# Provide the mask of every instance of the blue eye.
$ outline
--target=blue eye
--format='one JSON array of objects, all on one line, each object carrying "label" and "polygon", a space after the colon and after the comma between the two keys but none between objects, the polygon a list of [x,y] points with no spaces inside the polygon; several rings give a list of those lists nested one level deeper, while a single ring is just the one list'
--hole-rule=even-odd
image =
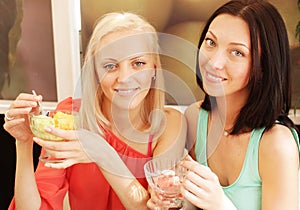
[{"label": "blue eye", "polygon": [[232,54],[235,56],[242,57],[245,55],[243,53],[237,50],[233,50],[235,51],[232,51]]},{"label": "blue eye", "polygon": [[102,67],[106,70],[109,71],[115,70],[117,67],[117,65],[116,64],[108,63],[110,64],[106,64]]},{"label": "blue eye", "polygon": [[211,47],[216,45],[214,41],[213,40],[209,38],[205,38],[205,41],[206,45],[211,46]]},{"label": "blue eye", "polygon": [[146,64],[145,62],[137,61],[135,63],[134,61],[134,65],[137,67],[140,67]]}]

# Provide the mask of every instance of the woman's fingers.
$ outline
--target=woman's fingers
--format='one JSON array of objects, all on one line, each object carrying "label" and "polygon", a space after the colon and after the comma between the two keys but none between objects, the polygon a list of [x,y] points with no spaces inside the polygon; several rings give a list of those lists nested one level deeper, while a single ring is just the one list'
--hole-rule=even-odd
[{"label": "woman's fingers", "polygon": [[25,108],[18,108],[10,109],[6,111],[5,120],[6,124],[7,123],[14,120],[24,118],[25,120],[24,115],[28,115],[31,110],[31,107],[27,107]]},{"label": "woman's fingers", "polygon": [[204,177],[198,174],[193,171],[188,171],[186,174],[184,181],[185,182],[187,180],[194,184],[200,188],[204,190],[209,190],[210,188],[210,179],[202,178]]},{"label": "woman's fingers", "polygon": [[34,101],[42,100],[42,96],[41,95],[37,96],[32,94],[26,93],[20,93],[17,97],[15,101],[21,100]]},{"label": "woman's fingers", "polygon": [[212,172],[209,167],[204,166],[193,160],[192,161],[188,160],[187,162],[186,160],[182,162],[182,166],[186,168],[188,172],[189,171],[192,171],[203,178],[206,179],[210,180],[212,177]]},{"label": "woman's fingers", "polygon": [[81,146],[78,141],[73,140],[71,141],[51,141],[40,139],[36,137],[34,137],[33,140],[42,147],[47,150],[58,151],[65,151],[72,150],[70,151],[77,150],[81,147]]},{"label": "woman's fingers", "polygon": [[[57,168],[66,168],[74,164],[79,163],[85,163],[92,162],[84,152],[82,147],[79,141],[77,140],[55,141],[49,141],[41,139],[34,137],[33,140],[43,148],[48,156],[50,156],[50,157],[53,162],[49,163],[47,163],[46,167]],[[60,161],[56,161],[57,158]]]},{"label": "woman's fingers", "polygon": [[161,207],[166,207],[170,206],[170,202],[169,200],[165,200],[164,197],[159,195],[153,188],[149,187],[149,189],[148,190],[151,196],[152,197],[148,200],[147,204],[148,208],[153,209],[165,209]]},{"label": "woman's fingers", "polygon": [[77,163],[76,162],[76,161],[72,159],[62,159],[62,160],[51,162],[46,162],[45,165],[46,167],[58,169],[64,169],[69,167]]},{"label": "woman's fingers", "polygon": [[9,109],[20,108],[33,107],[31,108],[36,107],[38,106],[37,102],[42,100],[42,96],[35,96],[31,94],[27,94],[21,93],[11,104]]},{"label": "woman's fingers", "polygon": [[7,131],[16,126],[19,125],[23,124],[25,120],[24,118],[16,118],[18,119],[14,119],[6,122],[5,123],[3,126],[6,131],[7,129]]},{"label": "woman's fingers", "polygon": [[169,206],[170,204],[170,202],[163,201],[155,202],[152,198],[148,200],[147,203],[147,207],[150,209],[157,210],[166,209],[165,207]]},{"label": "woman's fingers", "polygon": [[194,195],[201,198],[205,195],[205,188],[207,188],[205,181],[206,180],[204,180],[200,178],[191,180],[188,178],[184,180],[183,185],[184,189],[190,192]]},{"label": "woman's fingers", "polygon": [[63,138],[67,140],[78,140],[76,133],[76,131],[74,130],[65,130],[52,127],[47,127],[46,126],[45,131],[56,136],[62,137]]},{"label": "woman's fingers", "polygon": [[185,199],[186,199],[195,206],[199,207],[203,207],[204,206],[204,202],[196,195],[194,193],[187,190],[183,189],[181,192]]},{"label": "woman's fingers", "polygon": [[35,110],[37,106],[37,101],[43,98],[40,96],[34,96],[30,94],[25,94],[21,93],[11,104],[8,110],[6,111],[5,116],[5,122],[7,123],[11,121],[13,121],[17,119],[23,118],[30,113],[30,112]]},{"label": "woman's fingers", "polygon": [[192,157],[190,155],[186,155],[184,160],[189,161],[194,161]]}]

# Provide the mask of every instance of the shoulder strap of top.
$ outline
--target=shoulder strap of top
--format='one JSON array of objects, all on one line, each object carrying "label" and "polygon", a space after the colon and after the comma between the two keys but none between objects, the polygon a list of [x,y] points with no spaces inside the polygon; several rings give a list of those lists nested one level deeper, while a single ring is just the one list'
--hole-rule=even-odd
[{"label": "shoulder strap of top", "polygon": [[148,149],[147,156],[152,157],[153,155],[152,144],[154,136],[154,134],[150,134],[149,136],[148,143]]},{"label": "shoulder strap of top", "polygon": [[208,112],[205,110],[201,108],[200,108],[198,120],[198,124],[196,138],[195,149],[194,149],[197,161],[202,164],[207,166],[206,153],[206,146],[208,119]]},{"label": "shoulder strap of top", "polygon": [[253,180],[254,179],[259,181],[260,179],[260,177],[258,169],[259,149],[259,145],[261,140],[261,138],[265,130],[265,127],[258,129],[254,129],[251,134],[250,139],[248,145],[247,151],[244,163],[244,170],[248,170],[247,172],[243,171],[242,173],[247,174],[251,174],[252,177],[247,177],[251,180]]},{"label": "shoulder strap of top", "polygon": [[[259,146],[261,139],[262,136],[265,130],[265,127],[258,129],[254,129],[251,135],[249,145],[248,144],[249,156],[246,158],[249,158],[250,164],[256,168],[258,168],[258,159],[259,155],[258,154],[259,150]],[[299,151],[299,138],[295,129],[291,129],[291,131],[297,144]],[[280,123],[281,122],[276,121],[276,123]],[[251,159],[253,160],[250,160]]]},{"label": "shoulder strap of top", "polygon": [[[299,152],[300,151],[300,147],[299,138],[297,131],[293,128],[290,128],[291,131],[294,137],[294,138],[296,141],[298,148]],[[280,124],[285,125],[280,122],[281,121],[276,120],[277,125],[278,124]]]}]

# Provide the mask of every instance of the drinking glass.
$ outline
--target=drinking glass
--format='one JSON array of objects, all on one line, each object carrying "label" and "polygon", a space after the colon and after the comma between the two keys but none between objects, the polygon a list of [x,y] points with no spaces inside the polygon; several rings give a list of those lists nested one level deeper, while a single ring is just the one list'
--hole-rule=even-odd
[{"label": "drinking glass", "polygon": [[163,197],[165,201],[168,201],[169,205],[167,206],[159,206],[163,209],[176,208],[183,208],[183,197],[180,192],[180,188],[184,177],[186,173],[186,169],[181,166],[181,160],[183,160],[187,154],[187,150],[185,150],[182,156],[177,158],[161,157],[155,158],[147,162],[144,166],[145,175],[148,183],[153,190],[159,195]]},{"label": "drinking glass", "polygon": [[[55,111],[57,110],[45,110],[37,115],[30,113],[29,116],[30,128],[32,132],[36,137],[49,141],[66,141],[66,140],[58,136],[56,136],[45,131],[46,126],[47,127],[52,127],[67,130],[74,130],[75,128],[75,120],[78,116],[76,112],[61,110]],[[40,156],[39,159],[43,162],[53,162],[51,163],[59,162],[63,161],[63,159],[51,158],[50,155],[46,154]]]}]

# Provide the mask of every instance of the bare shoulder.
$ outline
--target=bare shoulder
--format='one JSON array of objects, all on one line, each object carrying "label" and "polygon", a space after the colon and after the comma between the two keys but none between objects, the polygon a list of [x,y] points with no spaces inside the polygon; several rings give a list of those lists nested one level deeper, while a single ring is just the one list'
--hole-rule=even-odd
[{"label": "bare shoulder", "polygon": [[260,145],[260,149],[263,154],[270,155],[278,154],[285,155],[290,155],[298,153],[298,147],[295,139],[290,129],[284,125],[276,124],[270,130],[266,131],[262,137]]},{"label": "bare shoulder", "polygon": [[193,136],[197,135],[196,134],[196,128],[198,123],[198,119],[200,107],[202,103],[202,101],[197,101],[199,102],[196,102],[187,107],[184,114],[187,122],[188,126],[189,133],[194,133]]},{"label": "bare shoulder", "polygon": [[169,133],[170,136],[170,132],[174,134],[175,134],[183,129],[186,129],[186,120],[184,115],[180,111],[173,108],[168,107],[163,111],[165,111],[166,121],[166,132]]},{"label": "bare shoulder", "polygon": [[166,115],[167,119],[171,119],[176,120],[176,119],[180,120],[183,116],[183,114],[178,110],[174,108],[170,107],[166,107],[164,110],[164,111]]},{"label": "bare shoulder", "polygon": [[194,151],[193,149],[195,145],[197,133],[198,121],[200,107],[202,103],[202,101],[199,101],[192,104],[186,109],[184,114],[187,122],[187,140],[186,147],[190,152],[190,153],[194,158]]},{"label": "bare shoulder", "polygon": [[173,108],[168,107],[164,109],[165,119],[166,120],[165,127],[164,131],[160,137],[155,147],[154,153],[154,157],[160,154],[168,154],[170,157],[174,155],[174,157],[182,153],[183,150],[185,145],[187,128],[186,121],[184,116],[180,111]]},{"label": "bare shoulder", "polygon": [[275,124],[270,130],[266,131],[262,137],[260,144],[259,153],[259,159],[261,172],[265,171],[273,167],[278,169],[283,168],[294,163],[296,166],[299,162],[299,151],[298,146],[294,137],[290,129],[283,125]]},{"label": "bare shoulder", "polygon": [[195,117],[197,118],[200,108],[200,107],[202,103],[202,101],[198,101],[188,106],[187,109],[186,109],[184,114],[187,119],[187,120],[194,119]]}]

